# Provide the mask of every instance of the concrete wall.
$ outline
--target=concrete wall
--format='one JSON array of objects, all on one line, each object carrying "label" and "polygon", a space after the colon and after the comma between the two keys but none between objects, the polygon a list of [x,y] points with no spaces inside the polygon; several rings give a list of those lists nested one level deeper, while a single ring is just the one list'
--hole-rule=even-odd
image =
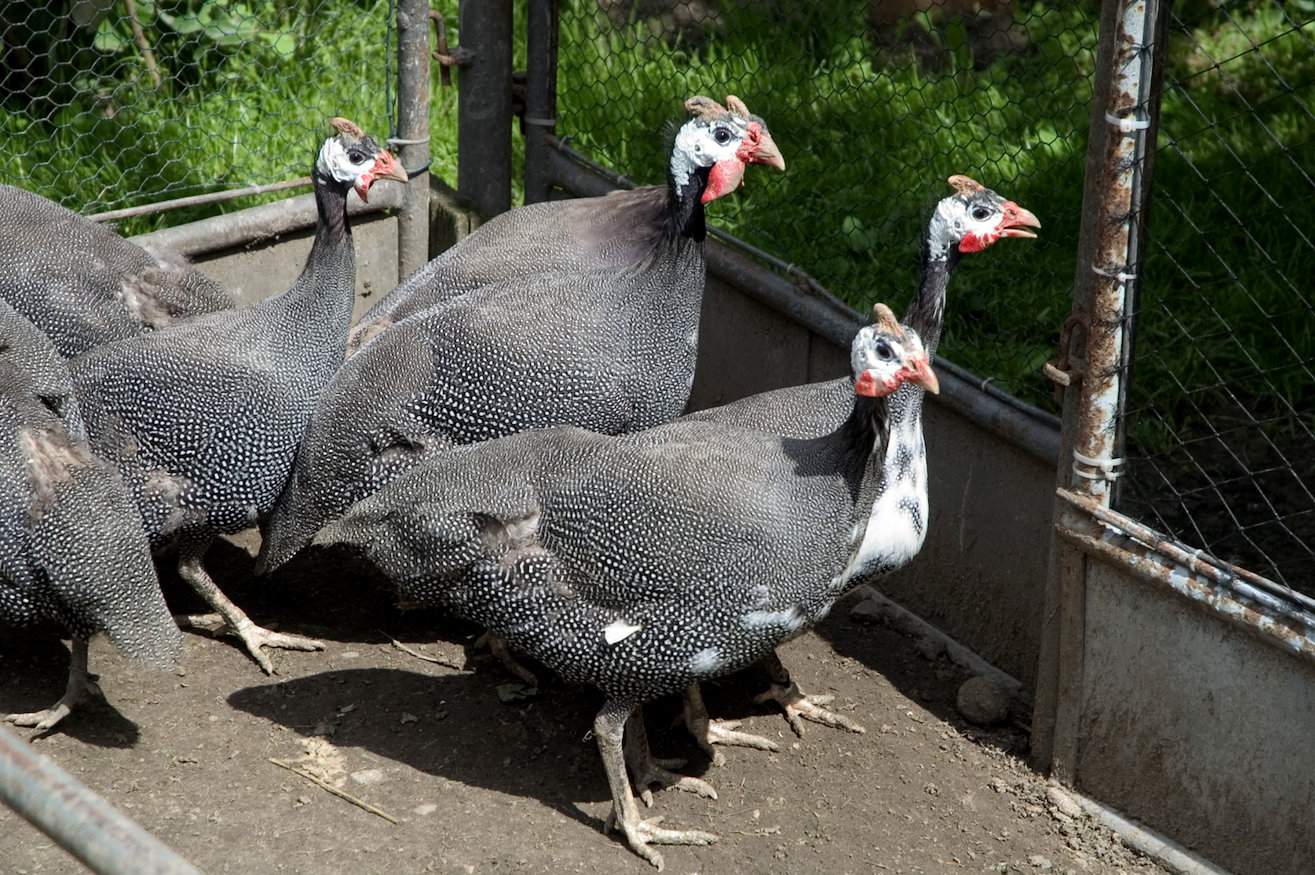
[{"label": "concrete wall", "polygon": [[1181,596],[1113,565],[1091,558],[1086,583],[1086,628],[1076,786],[1234,872],[1273,875],[1315,872],[1315,666],[1282,651]]},{"label": "concrete wall", "polygon": [[[251,244],[192,257],[193,263],[233,292],[243,307],[290,288],[300,273],[310,251],[313,235],[313,228],[269,239],[258,245]],[[357,256],[357,299],[353,319],[359,317],[373,302],[398,284],[396,219],[391,215],[380,213],[354,220],[352,226]]]}]

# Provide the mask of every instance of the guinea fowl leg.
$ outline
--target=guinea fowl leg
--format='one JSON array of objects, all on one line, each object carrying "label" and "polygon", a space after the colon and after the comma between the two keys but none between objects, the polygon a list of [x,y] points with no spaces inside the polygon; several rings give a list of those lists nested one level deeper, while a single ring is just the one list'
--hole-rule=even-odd
[{"label": "guinea fowl leg", "polygon": [[788,671],[781,662],[774,650],[759,663],[767,672],[772,683],[767,691],[755,697],[756,704],[774,700],[782,706],[785,718],[798,737],[804,737],[803,719],[809,720],[820,724],[861,734],[867,732],[864,727],[823,707],[834,698],[828,695],[811,696],[803,694],[792,680]]},{"label": "guinea fowl leg", "polygon": [[640,792],[640,798],[648,808],[653,804],[652,786],[657,786],[659,790],[671,787],[714,800],[718,798],[715,789],[705,781],[694,777],[681,775],[668,770],[682,768],[687,762],[678,758],[670,759],[654,757],[649,746],[643,712],[641,707],[636,709],[627,724],[624,747],[625,759],[635,786]]},{"label": "guinea fowl leg", "polygon": [[[218,630],[240,638],[249,653],[267,675],[274,673],[271,661],[261,648],[270,647],[307,651],[324,650],[324,643],[307,637],[277,633],[256,625],[247,615],[222,593],[206,571],[202,562],[208,542],[198,540],[179,545],[178,568],[179,574],[215,611],[222,622]],[[209,626],[208,620],[212,615],[180,618],[180,626],[202,628]]]},{"label": "guinea fowl leg", "polygon": [[607,776],[613,801],[613,807],[608,819],[606,828],[619,827],[624,834],[631,849],[660,870],[664,864],[662,855],[649,844],[676,844],[707,845],[719,840],[715,834],[694,830],[672,830],[659,827],[661,818],[642,819],[627,776],[624,749],[625,728],[629,717],[635,710],[634,706],[620,703],[613,700],[606,703],[595,719],[594,732]]},{"label": "guinea fowl leg", "polygon": [[486,647],[502,663],[505,669],[531,687],[538,687],[538,678],[517,659],[507,646],[504,638],[496,632],[486,630],[471,646],[473,651]]},{"label": "guinea fowl leg", "polygon": [[96,683],[96,677],[88,672],[88,641],[75,637],[72,641],[72,652],[66,689],[62,698],[50,708],[36,712],[0,715],[0,720],[24,727],[34,727],[39,734],[50,730],[73,711],[75,707],[90,699],[104,699],[103,694]]},{"label": "guinea fowl leg", "polygon": [[716,767],[724,764],[725,758],[721,753],[713,748],[714,744],[739,746],[774,752],[779,750],[778,744],[764,737],[737,731],[740,721],[710,720],[701,693],[700,685],[696,682],[687,687],[683,699],[683,717],[687,728],[698,744],[709,756]]}]

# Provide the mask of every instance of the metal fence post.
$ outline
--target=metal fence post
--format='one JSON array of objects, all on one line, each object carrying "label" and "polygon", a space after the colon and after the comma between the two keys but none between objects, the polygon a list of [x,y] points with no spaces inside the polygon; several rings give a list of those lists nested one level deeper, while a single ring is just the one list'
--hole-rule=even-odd
[{"label": "metal fence post", "polygon": [[403,280],[428,261],[429,219],[429,161],[430,52],[428,38],[429,0],[399,0],[397,11],[398,37],[398,134],[392,142],[400,147],[400,159],[409,176],[403,208],[398,218],[398,279]]},{"label": "metal fence post", "polygon": [[12,731],[0,726],[0,799],[90,869],[103,875],[201,875],[197,869],[47,758],[36,753]]},{"label": "metal fence post", "polygon": [[555,133],[559,0],[529,0],[527,8],[527,94],[524,120],[525,140],[524,199],[526,204],[547,200],[552,188],[548,139]]},{"label": "metal fence post", "polygon": [[[1159,71],[1165,53],[1160,0],[1107,0],[1103,7],[1087,156],[1082,223],[1069,332],[1064,333],[1070,348],[1060,351],[1071,363],[1071,388],[1065,393],[1062,444],[1057,484],[1108,505],[1120,462],[1115,455],[1121,435],[1137,277],[1155,122],[1158,117]],[[1052,540],[1033,723],[1033,762],[1069,783],[1075,781],[1084,666],[1086,574],[1089,560],[1082,551],[1056,535]],[[1064,501],[1055,502],[1055,530],[1091,530],[1096,524]]]},{"label": "metal fence post", "polygon": [[460,43],[474,54],[468,65],[462,67],[459,79],[458,164],[458,191],[472,203],[479,214],[486,219],[510,209],[511,203],[512,58],[512,0],[462,0],[460,7]]}]

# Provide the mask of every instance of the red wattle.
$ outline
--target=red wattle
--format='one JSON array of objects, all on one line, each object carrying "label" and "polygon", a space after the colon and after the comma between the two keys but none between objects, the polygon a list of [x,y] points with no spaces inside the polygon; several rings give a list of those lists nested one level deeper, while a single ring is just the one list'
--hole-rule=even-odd
[{"label": "red wattle", "polygon": [[706,204],[734,190],[740,183],[744,174],[744,165],[740,160],[730,159],[715,163],[709,173],[708,182],[700,199],[702,204]]},{"label": "red wattle", "polygon": [[872,371],[863,370],[855,382],[855,394],[867,397],[876,397],[880,394],[881,384],[876,380]]}]

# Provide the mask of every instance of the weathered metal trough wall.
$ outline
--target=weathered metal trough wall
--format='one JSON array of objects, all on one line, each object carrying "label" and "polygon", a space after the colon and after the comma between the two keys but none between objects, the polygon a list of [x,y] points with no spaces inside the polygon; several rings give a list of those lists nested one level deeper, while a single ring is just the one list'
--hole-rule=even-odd
[{"label": "weathered metal trough wall", "polygon": [[1160,0],[1111,0],[1104,5],[1090,131],[1070,347],[1062,351],[1066,400],[1050,580],[1047,590],[1032,736],[1034,761],[1067,784],[1120,810],[1185,847],[1238,873],[1310,873],[1315,855],[1315,773],[1309,754],[1315,731],[1315,617],[1309,599],[1160,534],[1111,508],[1110,496],[1122,471],[1122,435],[1133,330],[1137,323],[1145,232],[1166,46],[1166,4]]}]

